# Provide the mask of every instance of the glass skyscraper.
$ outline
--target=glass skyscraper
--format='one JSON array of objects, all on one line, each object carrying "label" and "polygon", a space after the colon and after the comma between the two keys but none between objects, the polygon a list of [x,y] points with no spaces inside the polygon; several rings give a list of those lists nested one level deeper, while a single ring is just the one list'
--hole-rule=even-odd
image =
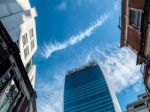
[{"label": "glass skyscraper", "polygon": [[109,85],[106,81],[104,76],[98,65],[94,63],[92,63],[88,65],[70,72],[66,75],[65,81],[64,96],[64,112],[121,112],[120,109],[117,99],[114,93],[110,92]]}]

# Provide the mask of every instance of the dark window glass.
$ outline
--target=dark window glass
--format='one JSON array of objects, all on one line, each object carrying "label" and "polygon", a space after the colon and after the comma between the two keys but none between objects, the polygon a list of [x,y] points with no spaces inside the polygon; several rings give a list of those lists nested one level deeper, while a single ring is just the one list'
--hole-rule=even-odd
[{"label": "dark window glass", "polygon": [[3,89],[3,88],[7,83],[11,77],[11,74],[8,72],[6,75],[1,78],[0,79],[0,90]]},{"label": "dark window glass", "polygon": [[27,33],[26,33],[22,36],[23,48],[28,42]]},{"label": "dark window glass", "polygon": [[27,46],[24,50],[24,54],[25,60],[29,54],[29,47]]},{"label": "dark window glass", "polygon": [[34,35],[33,32],[33,28],[29,30],[30,38],[31,39],[32,39]]},{"label": "dark window glass", "polygon": [[31,49],[32,51],[35,46],[34,40],[34,38],[31,42]]},{"label": "dark window glass", "polygon": [[99,68],[99,66],[92,66],[85,69],[83,69],[70,75],[66,76],[65,84],[64,97],[64,112],[103,112],[111,112],[109,111],[115,112],[112,101],[111,96],[109,92],[108,87],[102,72]]},{"label": "dark window glass", "polygon": [[30,69],[31,71],[32,65],[32,60],[30,60],[27,64],[25,68],[26,68],[27,73],[29,73]]}]

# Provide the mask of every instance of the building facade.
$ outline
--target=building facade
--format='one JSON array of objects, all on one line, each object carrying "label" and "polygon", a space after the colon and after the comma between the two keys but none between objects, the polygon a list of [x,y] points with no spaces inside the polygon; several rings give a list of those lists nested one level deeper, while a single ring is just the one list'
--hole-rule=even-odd
[{"label": "building facade", "polygon": [[127,105],[126,109],[127,107],[127,112],[150,112],[150,101],[149,97],[150,99],[149,93],[144,93],[138,96],[138,101],[136,101],[128,105]]},{"label": "building facade", "polygon": [[0,20],[9,34],[13,41],[14,42],[15,42],[18,47],[20,51],[20,54],[23,64],[25,67],[32,85],[34,88],[35,81],[36,67],[32,62],[32,58],[34,54],[37,49],[36,31],[35,18],[37,15],[35,8],[31,8],[29,1],[30,0],[0,0]]},{"label": "building facade", "polygon": [[36,100],[36,94],[31,84],[26,71],[23,64],[19,54],[19,50],[17,46],[11,39],[9,35],[4,27],[0,21],[0,112],[36,112],[36,103],[35,98]]},{"label": "building facade", "polygon": [[76,69],[72,71],[67,74],[65,79],[64,98],[64,112],[121,112],[117,99],[109,84],[108,84],[107,80],[104,76],[98,65],[94,63],[91,63],[87,65],[78,69]]},{"label": "building facade", "polygon": [[122,9],[121,26],[121,47],[126,46],[127,46],[133,50],[137,55],[137,64],[142,64],[144,65],[144,69],[143,73],[144,77],[144,81],[147,88],[150,90],[150,69],[150,26],[150,0],[122,0]]}]

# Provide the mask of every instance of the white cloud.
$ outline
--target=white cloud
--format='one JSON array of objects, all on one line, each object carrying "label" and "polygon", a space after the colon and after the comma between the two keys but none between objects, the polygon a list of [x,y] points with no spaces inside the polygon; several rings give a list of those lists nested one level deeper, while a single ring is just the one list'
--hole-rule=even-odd
[{"label": "white cloud", "polygon": [[[134,86],[134,90],[138,90],[139,86],[143,86],[139,84],[141,83],[137,83],[140,80],[142,79],[142,75],[140,72],[140,66],[137,66],[136,63],[136,56],[130,49],[126,48],[124,48],[120,49],[118,45],[118,48],[108,44],[108,46],[103,49],[95,48],[96,49],[89,54],[88,53],[87,59],[89,59],[85,61],[87,61],[93,59],[97,60],[100,65],[103,69],[107,75],[108,78],[113,87],[114,91],[117,93],[121,92],[121,91],[129,86],[133,85]],[[135,86],[136,82],[138,85],[136,85]]]},{"label": "white cloud", "polygon": [[67,3],[64,1],[60,3],[56,8],[56,9],[60,11],[68,9],[67,8]]},{"label": "white cloud", "polygon": [[[106,43],[103,47],[99,46],[94,47],[92,50],[79,55],[80,58],[74,59],[73,61],[69,60],[70,65],[63,67],[60,68],[55,71],[53,80],[46,83],[41,81],[38,85],[40,85],[37,89],[38,97],[38,101],[37,105],[38,109],[38,112],[63,112],[63,100],[64,80],[64,74],[69,70],[75,66],[79,66],[88,62],[93,59],[98,61],[99,64],[102,68],[105,74],[103,75],[107,75],[108,78],[115,92],[118,93],[122,92],[124,89],[132,85],[133,85],[133,89],[129,91],[139,91],[140,88],[142,88],[141,81],[142,76],[140,72],[140,67],[136,65],[136,56],[130,49],[126,48],[119,48],[118,44],[113,44]],[[75,60],[77,63],[74,65],[70,63]],[[85,55],[83,56],[80,55]]]},{"label": "white cloud", "polygon": [[55,75],[53,80],[50,82],[44,82],[41,80],[39,85],[37,89],[38,96],[37,103],[37,108],[38,112],[63,112],[63,95],[64,79],[64,75],[57,75],[59,74]]},{"label": "white cloud", "polygon": [[48,58],[52,55],[51,54],[57,51],[68,47],[78,43],[79,42],[88,37],[92,35],[94,31],[95,30],[99,27],[106,21],[109,16],[109,14],[105,14],[99,18],[88,28],[84,31],[82,32],[80,32],[76,35],[72,35],[74,36],[68,37],[70,38],[62,43],[56,42],[51,44],[51,43],[46,44],[48,43],[46,43],[44,44],[44,48],[41,49],[43,49],[40,53],[44,58]]}]

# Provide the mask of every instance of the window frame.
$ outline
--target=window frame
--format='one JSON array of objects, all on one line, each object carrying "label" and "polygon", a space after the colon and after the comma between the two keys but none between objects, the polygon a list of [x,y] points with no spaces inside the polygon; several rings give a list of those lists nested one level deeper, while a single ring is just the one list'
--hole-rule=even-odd
[{"label": "window frame", "polygon": [[24,48],[24,57],[26,60],[29,54],[29,46],[28,46]]},{"label": "window frame", "polygon": [[31,40],[34,36],[33,32],[34,32],[32,27],[29,31],[30,39]]},{"label": "window frame", "polygon": [[30,44],[31,44],[31,52],[35,47],[35,40],[33,39]]},{"label": "window frame", "polygon": [[28,41],[28,36],[26,32],[22,37],[23,48],[24,47],[27,45]]},{"label": "window frame", "polygon": [[129,11],[129,25],[137,29],[140,29],[141,27],[142,14],[142,10],[133,8],[130,8]]}]

